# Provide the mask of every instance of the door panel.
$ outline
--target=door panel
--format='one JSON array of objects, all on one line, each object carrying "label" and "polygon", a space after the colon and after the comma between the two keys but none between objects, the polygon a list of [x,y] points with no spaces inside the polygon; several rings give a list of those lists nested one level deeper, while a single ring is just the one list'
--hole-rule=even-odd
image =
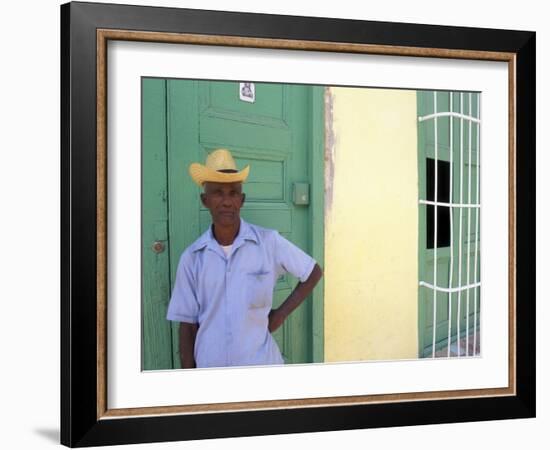
[{"label": "door panel", "polygon": [[239,83],[235,82],[207,82],[201,84],[200,88],[201,102],[201,114],[213,117],[217,116],[246,123],[253,123],[261,125],[274,125],[285,126],[285,108],[286,104],[282,101],[278,102],[272,100],[279,99],[283,100],[286,85],[278,84],[256,83],[256,96],[254,104],[238,100],[239,98]]}]

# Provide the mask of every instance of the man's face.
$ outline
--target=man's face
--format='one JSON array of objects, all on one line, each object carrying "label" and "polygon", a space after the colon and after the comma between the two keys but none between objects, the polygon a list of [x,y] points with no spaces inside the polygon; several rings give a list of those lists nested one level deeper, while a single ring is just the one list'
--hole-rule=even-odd
[{"label": "man's face", "polygon": [[245,199],[245,194],[242,193],[242,182],[228,183],[207,182],[204,186],[204,193],[201,194],[201,199],[204,206],[209,209],[214,223],[220,225],[236,225],[240,220],[240,211]]}]

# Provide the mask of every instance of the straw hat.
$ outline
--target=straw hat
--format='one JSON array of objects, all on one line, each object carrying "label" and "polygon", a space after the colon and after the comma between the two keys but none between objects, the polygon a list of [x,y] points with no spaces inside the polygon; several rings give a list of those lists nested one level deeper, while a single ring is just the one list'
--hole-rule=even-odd
[{"label": "straw hat", "polygon": [[189,173],[195,183],[201,186],[206,182],[217,182],[221,183],[244,182],[248,176],[250,168],[248,164],[243,170],[238,171],[234,160],[228,149],[216,149],[207,156],[205,165],[198,163],[192,163],[189,167]]}]

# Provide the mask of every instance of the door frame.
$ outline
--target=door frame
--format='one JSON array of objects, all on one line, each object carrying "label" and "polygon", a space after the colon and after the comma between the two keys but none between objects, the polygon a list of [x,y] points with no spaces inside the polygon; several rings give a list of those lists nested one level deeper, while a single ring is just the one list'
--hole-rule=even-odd
[{"label": "door frame", "polygon": [[[325,146],[326,118],[325,97],[327,88],[323,86],[312,86],[311,93],[311,130],[310,159],[309,163],[311,172],[311,201],[309,211],[312,230],[310,246],[313,258],[324,268],[324,259],[325,237],[324,229],[325,203],[324,199],[325,191],[325,168],[324,164]],[[311,317],[312,321],[312,359],[314,363],[324,362],[324,278],[323,276],[312,293]]]}]

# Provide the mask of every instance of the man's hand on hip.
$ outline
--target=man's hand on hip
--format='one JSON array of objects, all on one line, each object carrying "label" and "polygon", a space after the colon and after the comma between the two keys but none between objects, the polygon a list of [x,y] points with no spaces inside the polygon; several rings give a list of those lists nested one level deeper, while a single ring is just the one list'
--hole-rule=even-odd
[{"label": "man's hand on hip", "polygon": [[269,314],[268,319],[269,320],[268,327],[269,332],[272,333],[275,331],[284,323],[285,317],[281,312],[279,309],[272,309]]},{"label": "man's hand on hip", "polygon": [[269,321],[268,328],[270,332],[274,332],[282,325],[285,320],[305,299],[311,292],[322,276],[322,270],[316,263],[307,281],[298,283],[293,291],[285,301],[277,308],[271,310],[268,317]]}]

